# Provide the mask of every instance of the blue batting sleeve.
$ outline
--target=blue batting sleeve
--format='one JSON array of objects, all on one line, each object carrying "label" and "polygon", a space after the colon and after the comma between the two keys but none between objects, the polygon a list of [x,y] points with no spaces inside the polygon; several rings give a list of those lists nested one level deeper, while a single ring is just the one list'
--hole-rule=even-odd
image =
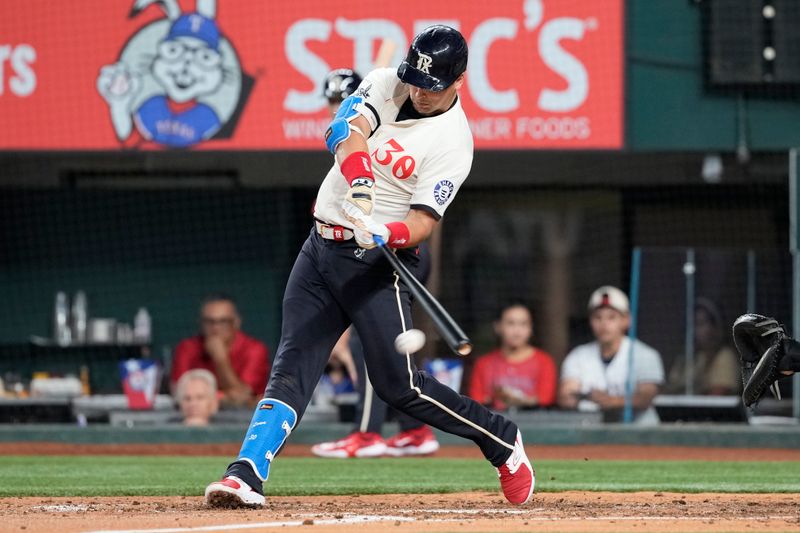
[{"label": "blue batting sleeve", "polygon": [[363,102],[363,97],[352,95],[344,99],[328,128],[325,134],[325,139],[326,145],[330,152],[334,154],[338,145],[349,137],[351,133],[349,122],[360,114],[356,110],[357,105]]},{"label": "blue batting sleeve", "polygon": [[238,461],[244,461],[251,465],[258,477],[264,482],[268,478],[270,463],[281,448],[297,422],[297,415],[294,409],[282,401],[271,398],[264,398],[257,405],[248,431],[239,453]]}]

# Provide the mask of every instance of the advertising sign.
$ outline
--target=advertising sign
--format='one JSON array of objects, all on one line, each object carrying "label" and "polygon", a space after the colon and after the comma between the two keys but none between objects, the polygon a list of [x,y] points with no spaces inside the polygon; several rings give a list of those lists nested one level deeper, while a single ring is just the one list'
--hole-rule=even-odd
[{"label": "advertising sign", "polygon": [[333,2],[317,0],[243,2],[228,0],[84,0],[79,4],[46,0],[3,0],[0,15],[0,149],[112,150],[117,149],[323,149],[322,134],[329,120],[320,84],[328,70],[350,66],[363,75],[373,68],[378,48],[387,41],[395,48],[389,65],[399,65],[414,34],[436,22],[459,28],[469,44],[469,64],[461,97],[478,148],[619,149],[623,142],[623,1],[615,0],[518,0],[502,2],[407,0],[396,7],[367,1]]}]

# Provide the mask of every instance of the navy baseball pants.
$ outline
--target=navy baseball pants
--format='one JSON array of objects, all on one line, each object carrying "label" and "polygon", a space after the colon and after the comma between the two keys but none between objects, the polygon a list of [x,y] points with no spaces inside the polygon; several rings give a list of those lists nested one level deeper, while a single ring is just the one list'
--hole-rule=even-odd
[{"label": "navy baseball pants", "polygon": [[[377,396],[371,384],[367,387],[367,378],[358,380],[357,388],[359,396],[359,400],[356,406],[354,431],[363,431],[380,434],[389,410],[387,404]],[[415,265],[414,275],[421,283],[426,284],[431,271],[431,263],[430,250],[427,243],[423,243],[417,248],[416,255],[418,259]],[[353,329],[351,333],[349,345],[359,376],[367,376],[365,369],[364,350],[357,331]],[[401,432],[412,430],[425,425],[420,421],[400,411],[396,411],[395,416]]]},{"label": "navy baseball pants", "polygon": [[[390,406],[436,428],[474,441],[493,466],[500,467],[512,453],[518,427],[511,421],[440,383],[427,373],[417,370],[411,358],[397,353],[393,344],[396,336],[411,327],[411,295],[378,249],[365,250],[357,246],[354,240],[339,242],[323,239],[313,229],[294,264],[284,295],[282,332],[265,395],[284,402],[296,411],[298,422],[302,416],[336,342],[351,322],[357,329],[363,345],[366,367],[375,392]],[[412,249],[399,249],[397,255],[413,273],[417,268],[419,259]],[[246,473],[243,463],[233,463],[226,474],[239,476],[251,485],[252,474]]]},{"label": "navy baseball pants", "polygon": [[[359,377],[357,388],[359,398],[355,411],[355,424],[354,431],[362,431],[380,434],[387,417],[389,409],[387,404],[376,394],[370,379],[370,387],[366,385],[366,378],[364,354],[364,350],[357,331],[351,331],[350,347]],[[398,410],[395,414],[401,433],[424,426],[422,422]]]}]

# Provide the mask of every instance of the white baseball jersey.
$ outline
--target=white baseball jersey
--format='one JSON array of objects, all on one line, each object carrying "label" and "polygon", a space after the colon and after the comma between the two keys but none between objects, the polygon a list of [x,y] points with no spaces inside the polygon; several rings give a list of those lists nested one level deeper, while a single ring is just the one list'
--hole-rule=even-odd
[{"label": "white baseball jersey", "polygon": [[[603,363],[599,342],[593,342],[576,347],[566,356],[561,369],[561,379],[570,379],[580,381],[580,394],[588,394],[594,389],[602,390],[613,396],[624,396],[628,372],[628,361],[632,342],[627,336],[622,339],[618,352],[608,364]],[[657,351],[639,340],[635,340],[633,354],[633,379],[634,387],[639,383],[647,383],[664,384],[664,371],[661,356]],[[637,423],[653,423],[659,420],[652,405],[648,410],[637,414],[636,419]],[[591,408],[588,403],[597,408],[596,404],[586,401],[581,407]]]},{"label": "white baseball jersey", "polygon": [[[458,99],[450,109],[440,115],[415,119],[397,120],[401,108],[409,97],[409,88],[396,76],[396,68],[381,68],[373,71],[363,80],[355,94],[365,99],[356,110],[369,121],[373,132],[367,141],[375,178],[375,200],[372,217],[376,222],[384,224],[405,219],[411,208],[426,210],[438,220],[444,213],[469,173],[473,156],[473,141],[468,122]],[[314,216],[323,222],[348,227],[352,226],[342,214],[342,205],[349,186],[335,162],[319,189]]]}]

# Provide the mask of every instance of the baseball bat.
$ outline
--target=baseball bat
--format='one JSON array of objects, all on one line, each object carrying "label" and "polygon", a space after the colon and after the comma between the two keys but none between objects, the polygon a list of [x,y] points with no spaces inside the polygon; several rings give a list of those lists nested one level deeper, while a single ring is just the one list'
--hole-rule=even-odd
[{"label": "baseball bat", "polygon": [[382,40],[374,62],[374,68],[381,68],[390,66],[390,63],[397,46],[393,40],[387,38]]},{"label": "baseball bat", "polygon": [[398,275],[408,287],[413,296],[420,304],[433,321],[435,326],[451,350],[458,355],[467,356],[472,352],[473,346],[470,340],[460,327],[437,300],[397,257],[393,252],[387,249],[385,241],[379,236],[373,235],[374,240]]}]

